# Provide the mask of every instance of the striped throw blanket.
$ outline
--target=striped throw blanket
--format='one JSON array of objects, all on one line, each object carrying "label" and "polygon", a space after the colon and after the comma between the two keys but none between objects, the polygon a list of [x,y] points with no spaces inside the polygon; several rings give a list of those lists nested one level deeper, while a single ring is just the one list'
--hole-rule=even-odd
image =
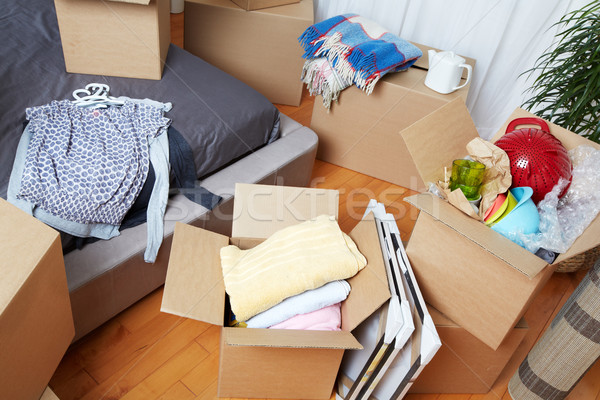
[{"label": "striped throw blanket", "polygon": [[333,17],[311,26],[298,38],[305,52],[303,56],[307,60],[303,68],[302,77],[312,95],[322,94],[324,106],[329,109],[331,102],[337,100],[340,91],[353,84],[370,94],[378,80],[387,73],[407,70],[422,54],[420,49],[386,30],[374,22],[355,14],[346,14]]},{"label": "striped throw blanket", "polygon": [[275,233],[262,243],[250,250],[242,250],[232,245],[221,248],[220,254],[226,292],[229,296],[231,308],[238,321],[246,321],[257,314],[271,308],[285,299],[311,289],[315,289],[332,281],[350,278],[360,271],[366,264],[366,260],[350,237],[341,231],[335,218],[323,215],[313,221],[309,221],[283,229]]}]

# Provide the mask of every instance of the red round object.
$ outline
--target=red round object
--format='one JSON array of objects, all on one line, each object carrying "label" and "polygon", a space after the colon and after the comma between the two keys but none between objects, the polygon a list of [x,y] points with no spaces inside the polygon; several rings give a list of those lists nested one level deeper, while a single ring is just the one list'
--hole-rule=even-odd
[{"label": "red round object", "polygon": [[[547,193],[551,191],[562,177],[570,182],[558,197],[563,197],[569,187],[572,176],[572,165],[566,149],[559,140],[549,133],[549,128],[544,120],[537,118],[519,118],[512,121],[507,128],[507,133],[494,144],[506,152],[511,162],[512,187],[528,186],[533,189],[532,199],[536,204],[544,198]],[[515,129],[518,125],[533,124],[538,125],[542,129],[530,128]]]}]

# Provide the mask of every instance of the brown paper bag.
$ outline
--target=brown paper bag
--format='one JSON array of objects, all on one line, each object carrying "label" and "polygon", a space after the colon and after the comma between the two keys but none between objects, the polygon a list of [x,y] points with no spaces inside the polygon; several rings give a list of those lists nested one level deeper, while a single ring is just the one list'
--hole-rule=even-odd
[{"label": "brown paper bag", "polygon": [[450,191],[449,182],[451,174],[451,168],[447,167],[444,168],[444,180],[437,183],[436,187],[445,200],[472,218],[482,221],[486,210],[492,205],[498,194],[506,192],[512,184],[512,177],[510,171],[510,161],[505,151],[491,143],[480,138],[475,138],[467,144],[467,151],[469,155],[473,160],[481,162],[486,166],[486,170],[484,178],[484,183],[481,188],[481,200],[478,212],[476,212],[461,190]]},{"label": "brown paper bag", "polygon": [[484,178],[484,183],[481,188],[481,192],[482,198],[479,210],[479,215],[484,215],[485,211],[493,204],[498,194],[506,192],[510,187],[512,183],[512,178],[510,170],[510,160],[506,152],[493,144],[480,138],[475,138],[467,144],[467,150],[469,154],[474,160],[482,163],[486,166],[486,170]]},{"label": "brown paper bag", "polygon": [[457,208],[470,217],[478,220],[482,220],[479,214],[473,207],[462,191],[463,190],[457,189],[453,191],[449,188],[449,172],[447,168],[445,168],[445,181],[439,181],[436,185],[440,194],[444,197],[444,199]]}]

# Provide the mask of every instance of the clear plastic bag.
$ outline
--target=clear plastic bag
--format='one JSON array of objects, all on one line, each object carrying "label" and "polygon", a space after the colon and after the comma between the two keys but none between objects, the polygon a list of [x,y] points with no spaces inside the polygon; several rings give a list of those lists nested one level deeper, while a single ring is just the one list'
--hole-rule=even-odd
[{"label": "clear plastic bag", "polygon": [[600,211],[600,151],[588,146],[579,146],[568,152],[573,165],[572,180],[568,190],[564,197],[558,200],[558,196],[569,181],[561,180],[545,198],[538,205],[538,210],[540,214],[540,233],[526,235],[522,234],[518,235],[526,248],[534,253],[540,248],[560,253],[566,252],[576,240],[597,216]]}]

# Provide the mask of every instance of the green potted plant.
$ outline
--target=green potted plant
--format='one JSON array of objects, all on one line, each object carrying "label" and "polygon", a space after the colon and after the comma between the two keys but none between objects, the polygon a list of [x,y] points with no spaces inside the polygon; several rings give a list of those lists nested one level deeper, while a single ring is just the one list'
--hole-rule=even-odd
[{"label": "green potted plant", "polygon": [[552,26],[560,26],[560,31],[555,35],[556,45],[551,47],[537,59],[534,67],[524,72],[530,76],[539,74],[527,92],[532,95],[522,106],[540,116],[600,144],[600,2],[593,1],[582,8],[567,14]]}]

